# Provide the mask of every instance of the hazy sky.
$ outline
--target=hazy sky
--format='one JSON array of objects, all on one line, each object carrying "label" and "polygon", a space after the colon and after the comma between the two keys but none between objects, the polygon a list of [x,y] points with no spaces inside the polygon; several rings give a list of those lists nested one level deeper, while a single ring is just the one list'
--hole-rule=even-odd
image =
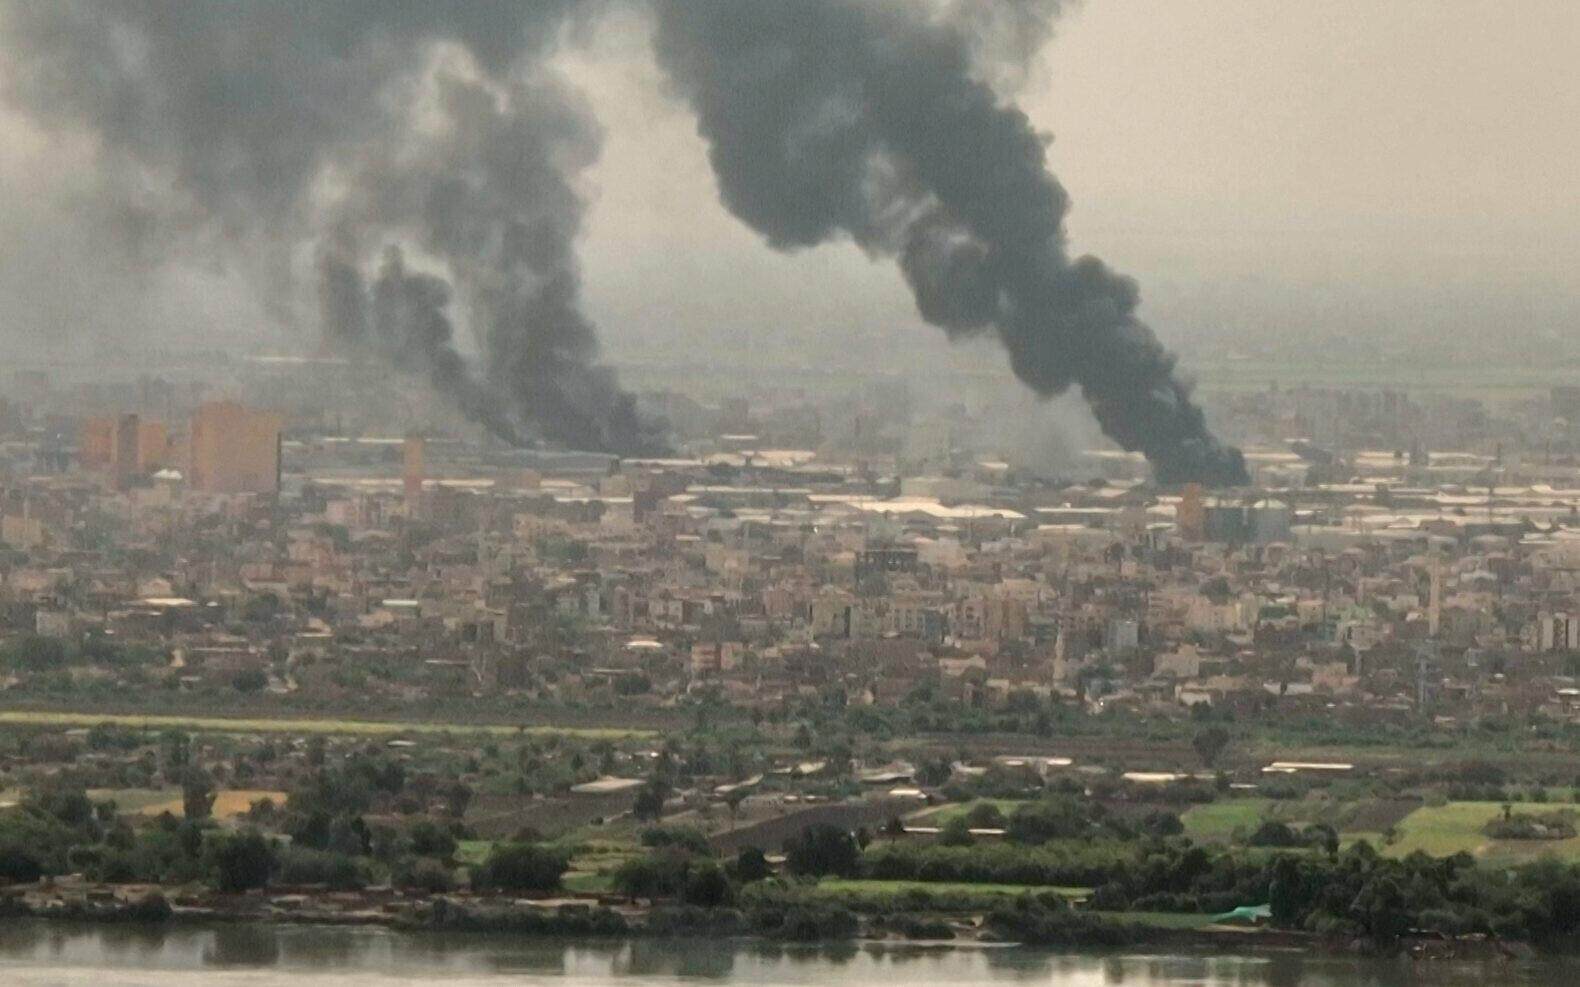
[{"label": "hazy sky", "polygon": [[[1557,332],[1573,333],[1580,298],[1580,5],[1571,0],[1329,2],[1092,0],[1069,11],[1020,97],[1037,124],[1054,135],[1051,162],[1076,202],[1069,229],[1076,249],[1096,253],[1142,281],[1144,312],[1166,340],[1213,323],[1291,333],[1316,328],[1490,329],[1487,318],[1568,316]],[[824,249],[790,258],[770,254],[718,207],[691,119],[662,96],[660,80],[637,39],[612,32],[575,67],[609,127],[586,250],[592,304],[611,339],[649,327],[731,325],[766,338],[797,327],[907,325],[916,321],[892,265],[867,263],[854,249]]]},{"label": "hazy sky", "polygon": [[[1495,332],[1511,326],[1571,336],[1580,307],[1580,105],[1580,5],[1571,0],[1326,0],[1090,1],[1070,10],[1019,95],[1037,124],[1055,136],[1051,163],[1077,203],[1070,221],[1071,242],[1141,280],[1145,315],[1167,341],[1221,326],[1289,335],[1330,331]],[[639,26],[626,19],[565,60],[567,72],[588,92],[608,133],[588,190],[595,198],[583,247],[588,304],[613,355],[653,355],[669,340],[727,338],[749,350],[788,350],[810,334],[904,332],[925,353],[942,346],[941,334],[921,326],[893,264],[869,261],[849,246],[778,256],[720,208],[693,119],[666,96]],[[81,235],[67,229],[63,204],[80,191],[81,150],[41,141],[11,114],[0,117],[0,326],[55,333],[136,318],[186,328],[226,324],[229,337],[259,331],[268,319],[220,272],[183,270],[152,287],[132,269],[85,271],[72,262]],[[151,297],[144,314],[130,315],[124,298]]]}]

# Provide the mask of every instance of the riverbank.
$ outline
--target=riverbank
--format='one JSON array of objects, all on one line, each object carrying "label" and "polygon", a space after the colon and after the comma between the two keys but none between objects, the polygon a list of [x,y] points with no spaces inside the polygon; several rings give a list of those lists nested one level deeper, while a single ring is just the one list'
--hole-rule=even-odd
[{"label": "riverbank", "polygon": [[1559,957],[1494,963],[1473,961],[1432,963],[1428,972],[1405,958],[1274,949],[1250,954],[1149,945],[1132,949],[1035,948],[846,940],[817,943],[782,943],[747,938],[510,936],[300,924],[236,923],[91,924],[18,918],[0,923],[0,982],[10,987],[51,987],[87,983],[118,987],[397,987],[442,982],[445,987],[500,987],[523,984],[598,987],[663,983],[677,986],[884,987],[901,981],[948,987],[1008,987],[1036,983],[1094,987],[1121,983],[1135,987],[1415,987],[1427,981],[1436,987],[1571,987],[1573,965]]},{"label": "riverbank", "polygon": [[1529,947],[1480,937],[1405,939],[1392,949],[1378,950],[1367,944],[1257,926],[1152,924],[1146,917],[1075,912],[1049,913],[1038,922],[1016,926],[1027,934],[1015,936],[983,914],[857,914],[836,905],[744,910],[633,902],[610,896],[531,898],[465,893],[417,896],[388,887],[338,892],[317,887],[283,888],[237,894],[144,885],[102,885],[68,879],[0,889],[0,918],[108,925],[161,926],[241,925],[363,927],[395,931],[494,934],[582,939],[725,938],[776,943],[859,942],[942,948],[1030,945],[1063,948],[1113,948],[1143,946],[1189,952],[1243,955],[1278,953],[1343,954],[1398,953],[1429,960],[1507,960],[1535,955]]}]

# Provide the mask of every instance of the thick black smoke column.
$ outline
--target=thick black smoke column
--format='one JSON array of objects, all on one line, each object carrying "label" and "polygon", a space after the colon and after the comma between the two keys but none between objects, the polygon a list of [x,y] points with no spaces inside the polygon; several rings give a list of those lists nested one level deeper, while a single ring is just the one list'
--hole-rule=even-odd
[{"label": "thick black smoke column", "polygon": [[[805,247],[848,235],[870,253],[897,256],[924,318],[956,337],[994,330],[1007,348],[1016,375],[1043,396],[1079,385],[1105,432],[1126,449],[1144,452],[1160,481],[1236,485],[1247,481],[1242,456],[1213,438],[1168,352],[1136,317],[1137,287],[1093,258],[1069,259],[1063,228],[1069,198],[1047,169],[1043,141],[1020,110],[1003,103],[980,75],[984,62],[960,19],[911,0],[824,0],[790,3],[725,0],[658,0],[658,58],[696,110],[726,206],[780,249]],[[1038,4],[1007,4],[1034,12]]]}]

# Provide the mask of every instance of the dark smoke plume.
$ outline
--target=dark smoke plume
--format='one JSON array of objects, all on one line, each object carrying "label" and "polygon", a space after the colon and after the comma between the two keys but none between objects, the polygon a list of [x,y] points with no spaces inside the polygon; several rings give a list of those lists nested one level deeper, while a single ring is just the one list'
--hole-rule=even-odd
[{"label": "dark smoke plume", "polygon": [[[1137,286],[1091,257],[1069,258],[1062,224],[1070,201],[1047,168],[1044,143],[1021,111],[1003,103],[981,76],[980,35],[964,28],[971,5],[952,5],[943,12],[909,0],[821,0],[801,3],[739,2],[734,0],[657,0],[659,61],[695,109],[727,207],[779,249],[796,249],[848,235],[870,253],[897,257],[924,318],[956,337],[993,330],[1003,342],[1017,376],[1043,396],[1079,386],[1105,432],[1124,448],[1146,454],[1160,482],[1246,483],[1243,457],[1212,437],[1170,354],[1136,317]],[[1052,5],[1018,1],[1004,5],[1013,35],[1045,29]]]},{"label": "dark smoke plume", "polygon": [[[573,21],[599,5],[585,0],[334,0],[330,2],[193,3],[188,0],[117,0],[113,3],[0,1],[0,26],[11,52],[6,94],[49,130],[87,133],[98,144],[104,201],[165,227],[143,243],[197,237],[223,251],[266,255],[258,287],[280,312],[287,309],[289,258],[299,245],[317,241],[320,307],[327,339],[353,352],[377,352],[404,370],[424,376],[468,414],[510,442],[527,435],[584,448],[628,453],[660,450],[663,440],[597,358],[596,333],[579,309],[579,271],[573,254],[583,206],[571,183],[599,152],[599,132],[589,113],[542,66]],[[475,371],[452,343],[452,303],[477,335],[483,369]],[[411,272],[395,246],[403,243],[434,256],[451,279]],[[363,272],[384,257],[369,299]]]},{"label": "dark smoke plume", "polygon": [[370,293],[356,264],[339,253],[325,252],[319,259],[320,302],[328,331],[335,333],[335,342],[343,351],[375,353],[406,372],[427,377],[434,389],[454,400],[462,412],[506,440],[519,444],[515,428],[502,405],[501,395],[479,384],[453,346],[453,327],[447,315],[452,293],[449,283],[439,277],[408,271],[401,248],[388,246]]},{"label": "dark smoke plume", "polygon": [[[589,112],[544,65],[571,25],[603,6],[595,0],[364,0],[224,3],[187,0],[0,0],[0,22],[10,55],[6,94],[51,130],[85,132],[98,142],[106,215],[136,216],[140,244],[166,244],[201,234],[204,243],[265,254],[259,285],[273,299],[297,246],[315,243],[326,337],[423,375],[503,438],[531,435],[579,447],[642,454],[663,444],[597,357],[596,335],[579,308],[580,273],[573,250],[584,210],[574,180],[598,153],[601,135]],[[955,336],[996,332],[1017,375],[1042,396],[1079,386],[1106,433],[1127,449],[1144,451],[1162,482],[1244,483],[1242,457],[1213,438],[1169,354],[1136,316],[1137,288],[1093,258],[1069,258],[1062,226],[1069,198],[1047,169],[1042,137],[992,88],[1012,78],[1052,30],[1055,0],[648,0],[656,10],[658,59],[697,112],[727,207],[782,250],[849,236],[870,253],[897,258],[924,318]],[[482,356],[475,370],[452,343],[460,312]],[[438,264],[444,277],[411,269],[419,255]],[[367,272],[385,256],[371,289]]]}]

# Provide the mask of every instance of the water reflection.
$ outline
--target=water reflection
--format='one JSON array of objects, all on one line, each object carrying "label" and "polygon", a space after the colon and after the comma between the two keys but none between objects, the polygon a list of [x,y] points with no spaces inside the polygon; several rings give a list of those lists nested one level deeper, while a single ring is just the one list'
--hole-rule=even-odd
[{"label": "water reflection", "polygon": [[1554,987],[1576,983],[1569,961],[1413,966],[1408,960],[1313,956],[1294,953],[1242,956],[1055,953],[1021,948],[941,948],[898,944],[779,945],[736,940],[573,942],[504,936],[392,933],[382,929],[237,924],[208,927],[82,926],[26,920],[0,923],[0,982],[35,984],[94,982],[104,984],[136,983],[172,987],[244,983],[253,987],[312,987],[320,971],[328,982],[382,987],[399,983],[448,981],[447,986],[517,982],[584,987],[655,982],[850,987],[889,987],[900,982],[966,987],[988,987],[1032,983],[1074,987],[1402,987],[1421,985]]}]

